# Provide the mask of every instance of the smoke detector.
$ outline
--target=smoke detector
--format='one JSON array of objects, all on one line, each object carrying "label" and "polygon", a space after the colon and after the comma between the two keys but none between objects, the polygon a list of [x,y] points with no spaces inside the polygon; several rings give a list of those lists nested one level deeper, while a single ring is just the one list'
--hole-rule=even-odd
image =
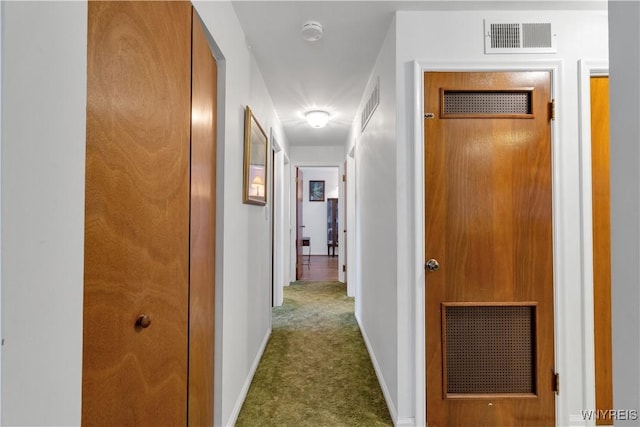
[{"label": "smoke detector", "polygon": [[308,21],[303,24],[301,29],[301,33],[305,41],[316,41],[323,37],[323,27],[319,22],[315,21]]}]

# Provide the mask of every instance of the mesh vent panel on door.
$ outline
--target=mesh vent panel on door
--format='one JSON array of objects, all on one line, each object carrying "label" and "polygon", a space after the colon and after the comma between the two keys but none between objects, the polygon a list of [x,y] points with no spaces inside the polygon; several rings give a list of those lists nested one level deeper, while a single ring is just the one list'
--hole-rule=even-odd
[{"label": "mesh vent panel on door", "polygon": [[487,115],[494,116],[507,115],[510,117],[514,115],[528,115],[532,114],[532,95],[531,91],[459,91],[443,90],[442,109],[443,117],[450,115]]},{"label": "mesh vent panel on door", "polygon": [[443,360],[445,364],[447,394],[486,394],[535,393],[535,305],[507,306],[443,305],[445,343]]}]

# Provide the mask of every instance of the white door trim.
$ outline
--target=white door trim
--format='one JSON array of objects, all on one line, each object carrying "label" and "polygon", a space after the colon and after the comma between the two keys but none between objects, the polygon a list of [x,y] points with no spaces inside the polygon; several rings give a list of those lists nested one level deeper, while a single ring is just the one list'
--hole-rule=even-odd
[{"label": "white door trim", "polygon": [[578,61],[579,82],[578,93],[579,98],[580,154],[580,174],[581,226],[581,248],[583,288],[584,292],[582,302],[583,307],[582,332],[584,363],[583,374],[585,409],[596,409],[595,391],[596,387],[595,374],[594,300],[593,255],[593,217],[592,186],[591,113],[590,77],[595,76],[608,76],[608,60],[585,60]]},{"label": "white door trim", "polygon": [[[447,62],[415,60],[414,65],[414,135],[413,146],[409,148],[414,161],[413,166],[413,189],[414,211],[409,213],[415,236],[413,243],[414,255],[410,267],[413,277],[415,323],[414,327],[415,335],[415,393],[416,425],[426,425],[425,319],[424,260],[424,205],[423,96],[424,88],[423,73],[430,71],[470,72],[477,71],[551,71],[551,97],[556,100],[556,111],[561,111],[561,101],[559,97],[563,73],[563,60],[537,60],[514,62]],[[586,367],[580,357],[577,361],[575,356],[580,354],[572,348],[567,348],[566,343],[574,341],[570,337],[571,303],[576,297],[565,293],[562,286],[567,280],[567,268],[564,255],[568,249],[564,243],[563,234],[575,220],[565,215],[569,207],[565,205],[562,195],[563,181],[560,165],[561,154],[558,118],[551,122],[552,157],[553,225],[554,306],[555,344],[555,365],[558,372],[568,371],[568,365],[580,364],[582,372],[586,375]],[[579,394],[583,395],[583,408],[587,408],[587,393],[582,386],[582,381],[578,382],[563,379],[563,392],[556,398],[556,421],[572,419],[567,396]],[[582,304],[582,315],[590,311]]]}]

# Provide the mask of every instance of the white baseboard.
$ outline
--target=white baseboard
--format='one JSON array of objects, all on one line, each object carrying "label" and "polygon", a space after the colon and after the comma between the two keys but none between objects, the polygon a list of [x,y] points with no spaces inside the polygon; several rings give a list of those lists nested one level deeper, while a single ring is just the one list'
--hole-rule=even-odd
[{"label": "white baseboard", "polygon": [[255,358],[245,381],[239,395],[233,410],[228,420],[222,425],[231,426],[235,425],[238,416],[246,397],[256,371],[270,337],[272,331],[270,327],[267,331]]},{"label": "white baseboard", "polygon": [[415,424],[405,424],[408,419],[398,420],[397,411],[394,404],[378,363],[367,335],[366,331],[361,322],[360,316],[355,316],[358,324],[371,360],[379,383],[391,417],[393,422],[396,427],[405,426],[412,426]]}]

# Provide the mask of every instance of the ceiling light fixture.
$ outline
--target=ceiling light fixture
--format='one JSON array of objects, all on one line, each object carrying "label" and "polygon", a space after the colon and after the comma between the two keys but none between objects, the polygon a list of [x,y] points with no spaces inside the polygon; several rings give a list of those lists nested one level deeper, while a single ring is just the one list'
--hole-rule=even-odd
[{"label": "ceiling light fixture", "polygon": [[308,21],[303,24],[301,29],[301,33],[304,39],[305,40],[311,42],[319,40],[323,35],[323,27],[319,22],[315,21]]},{"label": "ceiling light fixture", "polygon": [[310,126],[317,128],[322,128],[328,123],[329,119],[329,114],[327,111],[319,110],[312,110],[305,114],[306,119]]}]

